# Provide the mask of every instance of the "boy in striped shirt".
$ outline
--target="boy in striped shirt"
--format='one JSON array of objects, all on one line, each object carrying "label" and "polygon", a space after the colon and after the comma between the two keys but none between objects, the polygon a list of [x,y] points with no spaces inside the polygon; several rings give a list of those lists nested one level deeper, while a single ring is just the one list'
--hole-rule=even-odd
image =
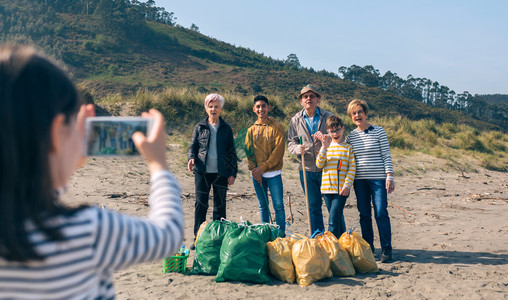
[{"label": "boy in striped shirt", "polygon": [[328,135],[320,134],[314,137],[319,139],[323,142],[316,161],[316,166],[322,169],[322,177],[321,192],[325,200],[325,203],[329,212],[329,226],[328,230],[334,234],[338,239],[346,229],[345,222],[341,222],[344,207],[354,181],[356,170],[355,158],[352,146],[343,141],[344,126],[341,119],[335,116],[329,116],[326,122]]}]

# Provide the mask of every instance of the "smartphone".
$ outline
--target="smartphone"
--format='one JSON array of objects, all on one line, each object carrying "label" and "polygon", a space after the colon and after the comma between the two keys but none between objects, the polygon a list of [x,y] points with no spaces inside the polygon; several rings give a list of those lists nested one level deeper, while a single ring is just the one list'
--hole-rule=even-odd
[{"label": "smartphone", "polygon": [[153,126],[153,118],[135,117],[90,117],[85,120],[85,135],[84,152],[86,156],[126,156],[139,155],[131,137],[134,132],[139,131],[148,136]]}]

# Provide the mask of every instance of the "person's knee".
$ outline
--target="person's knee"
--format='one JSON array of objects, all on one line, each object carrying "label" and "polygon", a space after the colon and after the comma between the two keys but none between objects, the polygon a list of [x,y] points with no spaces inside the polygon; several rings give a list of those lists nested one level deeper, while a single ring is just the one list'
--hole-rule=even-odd
[{"label": "person's knee", "polygon": [[209,208],[208,205],[206,205],[196,204],[195,207],[196,212],[206,212],[208,209]]},{"label": "person's knee", "polygon": [[387,213],[383,213],[375,216],[376,220],[383,221],[389,221],[389,215]]},{"label": "person's knee", "polygon": [[277,206],[275,207],[274,208],[275,212],[278,214],[285,214],[285,211],[283,206],[281,207],[282,206]]},{"label": "person's knee", "polygon": [[385,219],[389,218],[389,216],[388,212],[387,207],[383,206],[379,207],[378,205],[375,210],[375,218],[378,219]]},{"label": "person's knee", "polygon": [[280,210],[284,211],[284,204],[282,200],[283,199],[272,199],[274,208],[277,211],[282,211]]},{"label": "person's knee", "polygon": [[309,208],[309,211],[311,215],[316,216],[322,217],[322,213],[321,209],[311,208]]},{"label": "person's knee", "polygon": [[360,221],[363,222],[361,221],[366,221],[371,222],[372,216],[370,215],[364,215],[360,214]]}]

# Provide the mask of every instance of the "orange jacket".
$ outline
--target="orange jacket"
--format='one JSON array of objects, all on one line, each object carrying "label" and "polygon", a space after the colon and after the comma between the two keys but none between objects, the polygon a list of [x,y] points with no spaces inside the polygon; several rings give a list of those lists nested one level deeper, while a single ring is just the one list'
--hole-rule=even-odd
[{"label": "orange jacket", "polygon": [[[285,149],[285,133],[283,127],[276,121],[272,118],[270,116],[266,122],[262,122],[256,121],[255,124],[248,129],[245,141],[245,146],[248,153],[248,164],[249,170],[259,167],[264,172],[268,172],[281,170],[283,166],[283,160]],[[250,155],[253,151],[254,155]]]}]

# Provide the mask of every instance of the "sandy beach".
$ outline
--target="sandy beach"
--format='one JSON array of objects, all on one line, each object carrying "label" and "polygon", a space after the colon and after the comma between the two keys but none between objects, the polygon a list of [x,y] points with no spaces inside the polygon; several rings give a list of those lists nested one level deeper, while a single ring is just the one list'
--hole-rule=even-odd
[{"label": "sandy beach", "polygon": [[[467,298],[472,299],[508,299],[508,175],[478,168],[474,171],[460,172],[450,166],[446,161],[422,154],[410,156],[394,154],[393,159],[397,171],[395,192],[389,196],[389,210],[392,226],[394,263],[379,263],[379,252],[375,253],[381,271],[376,274],[362,274],[351,277],[334,277],[304,287],[275,280],[270,284],[263,285],[239,282],[216,283],[213,276],[186,275],[177,273],[162,274],[162,261],[132,266],[114,274],[117,299],[288,299],[370,299],[374,298],[421,299]],[[88,164],[75,173],[65,200],[68,204],[89,203],[127,214],[142,216],[148,213],[149,174],[146,166],[140,158],[88,158]],[[235,183],[228,192],[227,218],[239,222],[240,218],[259,223],[258,206],[247,165],[243,161],[239,165],[240,173]],[[170,168],[182,185],[182,198],[185,214],[185,245],[189,247],[193,239],[194,177],[186,168],[185,148],[179,144],[171,144],[170,138],[167,155]],[[285,199],[291,198],[294,221],[291,227],[293,232],[308,235],[305,201],[299,182],[296,161],[286,154],[283,176]],[[345,210],[347,227],[355,226],[360,231],[354,193],[348,199]],[[187,266],[191,267],[194,254],[192,250]],[[325,225],[328,215],[324,203]],[[379,247],[377,228],[375,246]],[[211,221],[211,210],[207,218]]]}]

